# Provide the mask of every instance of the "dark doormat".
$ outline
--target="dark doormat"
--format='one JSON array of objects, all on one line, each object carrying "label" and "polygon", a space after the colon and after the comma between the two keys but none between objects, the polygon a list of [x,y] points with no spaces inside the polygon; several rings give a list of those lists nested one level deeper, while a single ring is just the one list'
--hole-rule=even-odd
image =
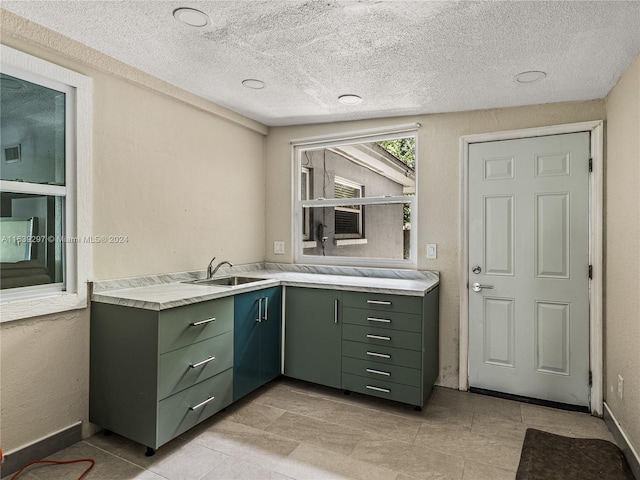
[{"label": "dark doormat", "polygon": [[634,477],[622,452],[617,446],[610,442],[598,439],[571,438],[529,428],[526,433],[516,477],[516,480],[634,480]]}]

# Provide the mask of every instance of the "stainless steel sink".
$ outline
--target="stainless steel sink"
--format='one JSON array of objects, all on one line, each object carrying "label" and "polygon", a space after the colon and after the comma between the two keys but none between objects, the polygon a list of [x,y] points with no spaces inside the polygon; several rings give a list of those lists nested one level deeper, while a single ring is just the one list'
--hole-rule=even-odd
[{"label": "stainless steel sink", "polygon": [[233,276],[228,277],[224,277],[218,278],[197,280],[185,282],[186,283],[197,285],[218,286],[236,286],[256,282],[263,281],[266,279],[260,278],[249,277]]}]

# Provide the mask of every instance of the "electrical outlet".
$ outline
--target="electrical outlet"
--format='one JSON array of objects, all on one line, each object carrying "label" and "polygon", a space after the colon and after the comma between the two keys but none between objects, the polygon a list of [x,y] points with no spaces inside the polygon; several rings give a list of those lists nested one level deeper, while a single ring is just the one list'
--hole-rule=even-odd
[{"label": "electrical outlet", "polygon": [[618,375],[618,395],[619,399],[623,399],[623,386],[624,380],[622,376],[620,375]]},{"label": "electrical outlet", "polygon": [[437,245],[435,244],[427,244],[427,259],[436,259],[437,257]]},{"label": "electrical outlet", "polygon": [[285,252],[285,242],[281,241],[274,241],[274,254],[284,254]]}]

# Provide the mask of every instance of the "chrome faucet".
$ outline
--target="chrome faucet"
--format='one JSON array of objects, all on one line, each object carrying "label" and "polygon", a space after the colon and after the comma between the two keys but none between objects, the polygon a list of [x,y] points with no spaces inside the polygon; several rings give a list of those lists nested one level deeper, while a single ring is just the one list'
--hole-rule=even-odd
[{"label": "chrome faucet", "polygon": [[228,266],[233,267],[232,263],[228,261],[223,261],[219,263],[214,267],[213,268],[213,263],[217,257],[213,257],[213,258],[210,262],[207,268],[207,279],[211,279],[217,272],[220,267],[225,264],[230,265]]}]

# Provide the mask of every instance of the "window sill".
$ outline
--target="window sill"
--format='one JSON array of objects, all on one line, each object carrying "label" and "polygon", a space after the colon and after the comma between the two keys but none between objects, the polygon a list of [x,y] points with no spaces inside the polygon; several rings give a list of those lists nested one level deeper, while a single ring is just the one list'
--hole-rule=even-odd
[{"label": "window sill", "polygon": [[82,293],[77,293],[57,292],[42,296],[37,297],[8,299],[0,298],[0,304],[1,312],[0,319],[0,323],[45,315],[54,314],[67,311],[87,308],[88,305],[86,288]]},{"label": "window sill", "polygon": [[359,238],[357,239],[336,239],[335,242],[336,246],[341,246],[356,245],[367,244],[367,239],[365,238]]}]

